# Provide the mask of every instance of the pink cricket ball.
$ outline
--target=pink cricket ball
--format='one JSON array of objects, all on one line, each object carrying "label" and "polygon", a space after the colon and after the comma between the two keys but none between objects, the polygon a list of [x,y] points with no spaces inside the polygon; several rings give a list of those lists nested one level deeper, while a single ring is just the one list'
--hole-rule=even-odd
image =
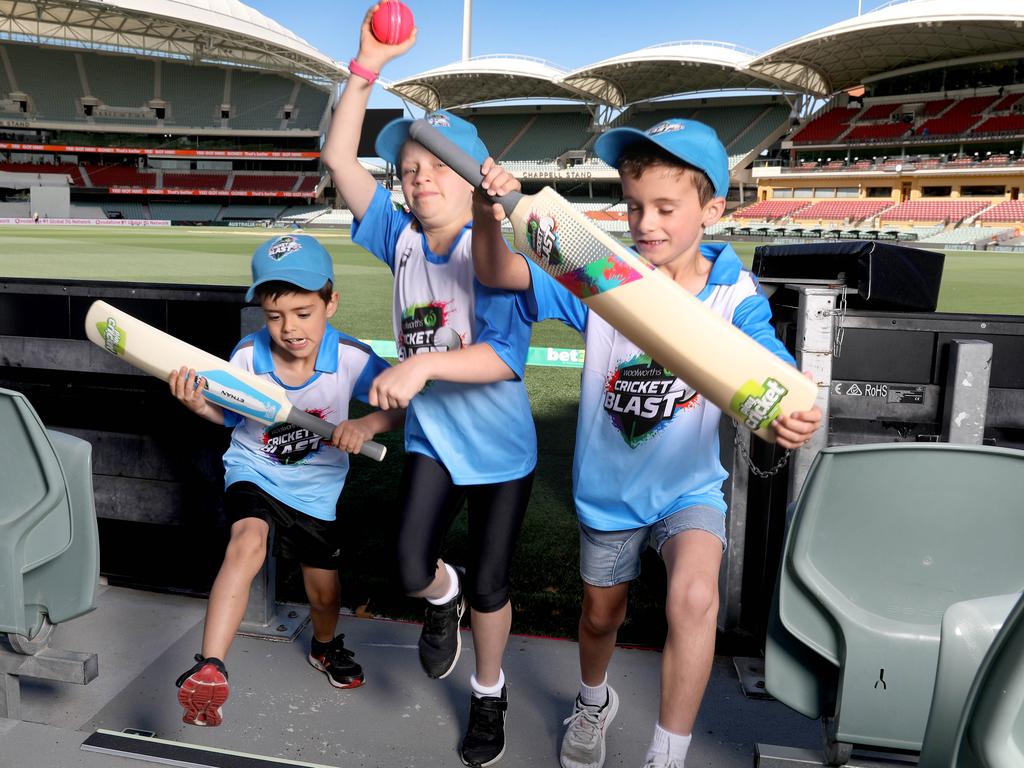
[{"label": "pink cricket ball", "polygon": [[407,40],[411,33],[414,25],[412,12],[406,5],[398,0],[384,0],[374,13],[371,19],[371,30],[378,41],[390,45],[397,45]]}]

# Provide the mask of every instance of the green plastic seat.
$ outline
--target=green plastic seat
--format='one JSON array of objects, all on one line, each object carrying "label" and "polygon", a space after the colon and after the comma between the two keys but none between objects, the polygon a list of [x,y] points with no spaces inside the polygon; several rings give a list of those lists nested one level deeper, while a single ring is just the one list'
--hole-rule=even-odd
[{"label": "green plastic seat", "polygon": [[824,449],[814,461],[793,511],[784,549],[766,647],[766,689],[777,698],[808,717],[822,717],[826,723],[826,760],[835,764],[845,761],[841,750],[829,749],[829,745],[856,745],[915,751],[921,750],[935,680],[942,615],[951,604],[975,598],[1021,591],[1024,586],[1024,561],[1019,552],[1024,533],[1024,452],[990,447],[943,444],[883,444]]},{"label": "green plastic seat", "polygon": [[921,766],[929,768],[1021,768],[1024,764],[1024,597],[1015,605],[985,657],[970,690],[955,732],[952,748],[926,743],[921,756]]},{"label": "green plastic seat", "polygon": [[0,388],[0,430],[5,444],[0,470],[0,632],[32,641],[48,626],[66,621],[94,609],[99,573],[99,542],[93,495],[90,443],[59,432],[47,432],[28,400],[21,394]]},{"label": "green plastic seat", "polygon": [[949,607],[943,617],[936,680],[918,768],[944,768],[950,765],[950,756],[956,754],[958,741],[961,736],[958,727],[963,716],[973,684],[1009,614],[1020,600],[1022,594],[1010,594],[960,602]]}]

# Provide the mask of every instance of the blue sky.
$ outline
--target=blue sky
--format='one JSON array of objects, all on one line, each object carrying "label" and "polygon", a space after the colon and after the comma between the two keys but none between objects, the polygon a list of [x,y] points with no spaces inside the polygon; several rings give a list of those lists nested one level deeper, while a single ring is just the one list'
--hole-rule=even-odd
[{"label": "blue sky", "polygon": [[[472,55],[511,53],[536,57],[570,69],[653,44],[683,40],[715,40],[733,43],[759,52],[857,14],[858,0],[733,0],[727,3],[689,0],[635,0],[628,2],[605,0],[474,0]],[[371,3],[367,0],[242,0],[247,4],[286,26],[315,47],[334,58],[346,62],[355,54],[358,42],[358,26]],[[418,44],[404,57],[391,63],[383,76],[394,80],[460,59],[464,0],[405,0],[414,14],[419,31]],[[402,106],[398,100],[378,91],[370,106]],[[864,12],[881,4],[881,0],[863,0]]]}]

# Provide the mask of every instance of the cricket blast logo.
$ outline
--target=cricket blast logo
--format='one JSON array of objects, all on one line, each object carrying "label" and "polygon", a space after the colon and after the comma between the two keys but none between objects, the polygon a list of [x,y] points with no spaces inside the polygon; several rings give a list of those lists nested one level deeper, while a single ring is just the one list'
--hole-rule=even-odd
[{"label": "cricket blast logo", "polygon": [[[264,429],[262,440],[263,444],[261,451],[275,462],[285,465],[293,465],[305,463],[313,454],[317,452],[322,442],[321,436],[287,422],[279,422]],[[308,411],[318,417],[324,416],[324,411]]]},{"label": "cricket blast logo", "polygon": [[557,223],[553,217],[530,212],[527,225],[527,236],[530,248],[538,257],[545,260],[551,265],[561,265],[563,260],[560,248],[560,243]]},{"label": "cricket blast logo", "polygon": [[641,354],[617,366],[611,373],[605,385],[604,407],[617,431],[631,448],[636,448],[654,437],[671,423],[677,413],[693,408],[701,402],[699,395],[691,388],[648,356]]}]

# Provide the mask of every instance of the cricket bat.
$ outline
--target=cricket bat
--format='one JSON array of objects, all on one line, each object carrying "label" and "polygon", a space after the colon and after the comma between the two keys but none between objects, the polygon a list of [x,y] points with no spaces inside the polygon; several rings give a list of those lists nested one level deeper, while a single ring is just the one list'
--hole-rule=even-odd
[{"label": "cricket bat", "polygon": [[[809,410],[814,405],[818,386],[710,309],[667,276],[604,232],[548,186],[532,196],[514,192],[493,199],[502,206],[513,227],[515,249],[525,254],[628,339],[742,425],[770,443],[776,439],[770,423],[780,415]],[[481,165],[432,126],[426,119],[413,121],[408,134],[477,188],[482,183]]]},{"label": "cricket bat", "polygon": [[[205,380],[203,396],[212,403],[265,424],[286,422],[330,440],[335,426],[292,405],[284,389],[272,383],[149,325],[103,301],[94,301],[86,315],[85,328],[88,339],[100,347],[151,375],[165,381],[183,365],[196,370],[198,376]],[[377,461],[383,460],[387,450],[384,445],[367,440],[359,453]]]}]

